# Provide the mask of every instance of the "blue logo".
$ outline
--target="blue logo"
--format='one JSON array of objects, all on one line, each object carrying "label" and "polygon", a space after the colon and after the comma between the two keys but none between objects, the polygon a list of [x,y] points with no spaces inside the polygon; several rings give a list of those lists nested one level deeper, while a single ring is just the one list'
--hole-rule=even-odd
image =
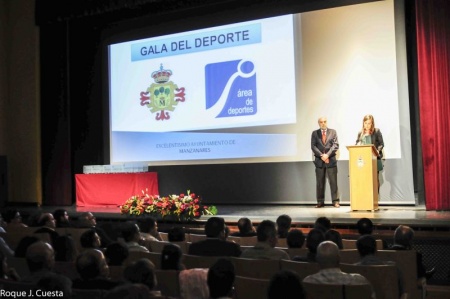
[{"label": "blue logo", "polygon": [[207,64],[205,68],[205,73],[206,109],[214,111],[215,118],[253,115],[257,113],[256,71],[254,63],[250,61],[238,60]]}]

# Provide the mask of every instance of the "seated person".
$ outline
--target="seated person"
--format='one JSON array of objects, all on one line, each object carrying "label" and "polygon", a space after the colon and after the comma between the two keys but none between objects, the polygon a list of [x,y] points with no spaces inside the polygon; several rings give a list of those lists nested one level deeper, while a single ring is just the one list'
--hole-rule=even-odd
[{"label": "seated person", "polygon": [[322,217],[318,217],[315,222],[314,227],[315,228],[321,229],[323,232],[324,233],[330,229],[331,229],[331,223],[330,219],[324,216],[320,216]]},{"label": "seated person", "polygon": [[94,229],[89,229],[87,230],[81,234],[80,239],[80,244],[83,250],[86,249],[92,248],[97,249],[101,249],[101,241],[100,237]]},{"label": "seated person", "polygon": [[316,254],[318,245],[322,242],[325,241],[325,235],[322,229],[316,228],[312,228],[309,232],[306,239],[306,247],[308,248],[308,252],[306,256],[296,256],[291,259],[295,261],[310,262],[316,262]]},{"label": "seated person", "polygon": [[54,244],[59,236],[55,229],[56,227],[56,223],[54,218],[52,214],[50,213],[43,213],[39,216],[37,224],[40,228],[33,232],[36,233],[48,233],[50,237],[52,245],[53,244]]},{"label": "seated person", "polygon": [[[414,236],[414,231],[410,226],[399,225],[396,229],[394,233],[394,244],[389,248],[392,250],[412,250],[412,243]],[[423,263],[422,253],[416,250],[417,256],[417,279],[425,278],[426,279],[431,278],[435,271],[435,268],[427,271],[426,267]]]},{"label": "seated person", "polygon": [[205,225],[205,232],[207,239],[199,241],[192,243],[189,247],[188,254],[192,255],[209,256],[234,256],[238,257],[241,253],[240,245],[230,241],[226,241],[225,222],[223,218],[215,216],[208,219]]},{"label": "seated person", "polygon": [[304,244],[305,241],[305,237],[303,233],[300,229],[291,229],[288,233],[288,234],[286,238],[288,248],[302,248]]},{"label": "seated person", "polygon": [[[23,220],[19,210],[15,209],[10,209],[5,212],[3,216],[3,220],[7,223],[6,227],[10,230],[17,228],[29,227],[21,220]],[[0,217],[1,219],[1,214]]]},{"label": "seated person", "polygon": [[185,267],[183,263],[182,262],[183,254],[181,249],[179,245],[173,244],[168,244],[163,247],[161,254],[161,266],[160,266],[162,270],[175,270],[180,271],[185,269]]},{"label": "seated person", "polygon": [[68,278],[62,275],[58,275],[46,275],[39,279],[37,283],[37,288],[43,292],[41,293],[53,292],[49,294],[57,294],[58,298],[71,299],[72,295],[72,281]]},{"label": "seated person", "polygon": [[2,237],[0,237],[0,252],[6,256],[12,257],[15,254],[14,251]]},{"label": "seated person", "polygon": [[149,289],[146,285],[139,283],[126,283],[117,286],[114,288],[106,292],[106,294],[100,298],[107,299],[115,299],[120,298],[124,299],[137,298],[152,298],[152,299],[161,297],[161,299],[169,299],[169,297],[154,295]]},{"label": "seated person", "polygon": [[26,253],[26,260],[30,274],[27,276],[22,278],[21,282],[32,283],[36,284],[39,279],[43,276],[47,274],[55,274],[52,270],[55,263],[54,254],[54,250],[50,244],[42,241],[38,241],[33,243],[27,248]]},{"label": "seated person", "polygon": [[122,236],[128,249],[130,252],[134,251],[149,252],[148,248],[140,244],[144,241],[141,235],[139,226],[137,224],[130,222],[126,222],[128,223],[125,223],[122,229]]},{"label": "seated person", "polygon": [[333,229],[329,229],[325,234],[325,239],[331,241],[332,241],[337,245],[339,249],[343,249],[343,244],[342,237],[339,231]]},{"label": "seated person", "polygon": [[146,217],[138,221],[138,225],[140,229],[141,233],[141,237],[146,241],[162,241],[162,239],[159,233],[158,229],[158,225],[156,219],[152,217]]},{"label": "seated person", "polygon": [[106,248],[104,252],[105,257],[109,266],[121,266],[128,257],[129,255],[129,251],[127,246],[119,242],[116,242],[109,244]]},{"label": "seated person", "polygon": [[21,280],[19,275],[14,268],[11,268],[8,266],[7,257],[1,250],[0,252],[0,264],[1,262],[0,271],[0,286],[2,280],[13,281],[17,281]]},{"label": "seated person", "polygon": [[209,298],[214,299],[218,298],[225,299],[229,299],[233,298],[233,288],[235,277],[235,271],[233,263],[229,260],[221,258],[214,263],[209,269],[207,276],[207,284],[209,292]]},{"label": "seated person", "polygon": [[267,299],[276,299],[280,298],[287,299],[304,299],[305,297],[304,292],[299,275],[295,272],[291,270],[280,270],[271,277],[269,286]]},{"label": "seated person", "polygon": [[[303,282],[318,284],[330,284],[353,285],[357,285],[366,284],[371,285],[369,281],[362,275],[355,273],[348,273],[342,272],[339,266],[340,260],[339,253],[339,249],[335,243],[331,241],[324,241],[317,247],[317,256],[316,258],[320,268],[319,272],[308,276],[303,279]],[[372,298],[375,298],[375,292],[372,290]]]},{"label": "seated person", "polygon": [[152,296],[160,296],[161,292],[157,290],[157,278],[154,271],[156,266],[148,259],[142,258],[132,263],[125,268],[124,272],[124,276],[125,280],[134,284],[138,283],[147,286]]},{"label": "seated person", "polygon": [[96,217],[90,212],[84,212],[79,215],[78,220],[78,227],[83,228],[90,228],[94,229],[99,236],[101,241],[101,248],[105,248],[108,245],[114,241],[110,238],[110,237],[105,231],[105,230],[100,227],[97,226]]},{"label": "seated person", "polygon": [[276,259],[274,260],[284,259],[289,260],[290,258],[287,252],[281,249],[275,248],[278,240],[277,235],[277,231],[275,222],[268,220],[264,220],[257,226],[257,242],[254,246],[243,251],[240,257],[244,258],[263,259]]},{"label": "seated person", "polygon": [[80,278],[73,281],[73,289],[109,289],[113,288],[119,284],[118,282],[110,280],[109,277],[109,267],[106,262],[105,258],[101,250],[91,248],[85,250],[79,254],[76,260],[76,268]]},{"label": "seated person", "polygon": [[[373,223],[371,220],[371,219],[363,217],[358,220],[356,224],[357,226],[358,232],[361,236],[364,235],[373,235]],[[383,249],[388,249],[389,246],[388,245],[386,240],[384,239],[382,239],[383,247]]]},{"label": "seated person", "polygon": [[[359,237],[356,243],[358,252],[360,256],[360,261],[355,264],[360,265],[395,265],[395,262],[389,261],[385,261],[379,258],[376,254],[377,250],[377,246],[375,238],[371,235],[363,235]],[[399,297],[404,293],[403,278],[401,271],[397,267],[398,277],[398,281]]]},{"label": "seated person", "polygon": [[239,230],[238,232],[235,232],[231,234],[231,236],[242,237],[256,236],[256,230],[252,223],[252,222],[249,218],[245,217],[241,217],[238,221],[237,225]]},{"label": "seated person", "polygon": [[289,231],[291,227],[292,220],[290,216],[286,214],[282,214],[276,219],[277,231],[278,238],[286,238]]},{"label": "seated person", "polygon": [[168,235],[168,241],[171,242],[184,242],[186,239],[186,233],[184,227],[178,226],[174,226],[169,230]]},{"label": "seated person", "polygon": [[53,213],[54,218],[56,222],[56,227],[59,228],[67,227],[71,227],[71,224],[69,220],[69,216],[66,209],[56,209]]}]

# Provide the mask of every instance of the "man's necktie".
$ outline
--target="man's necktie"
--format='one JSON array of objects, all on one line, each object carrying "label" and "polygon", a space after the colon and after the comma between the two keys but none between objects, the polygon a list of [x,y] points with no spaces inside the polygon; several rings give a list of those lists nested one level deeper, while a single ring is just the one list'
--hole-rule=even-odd
[{"label": "man's necktie", "polygon": [[322,143],[325,144],[326,140],[326,131],[324,130],[322,130]]}]

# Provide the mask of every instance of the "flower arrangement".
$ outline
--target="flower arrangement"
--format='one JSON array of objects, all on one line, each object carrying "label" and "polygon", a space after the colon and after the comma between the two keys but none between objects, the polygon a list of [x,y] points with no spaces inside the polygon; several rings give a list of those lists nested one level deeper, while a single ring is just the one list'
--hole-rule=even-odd
[{"label": "flower arrangement", "polygon": [[200,197],[188,190],[187,194],[171,195],[165,197],[161,197],[158,195],[148,195],[146,192],[142,191],[142,195],[134,195],[127,199],[125,203],[119,207],[121,214],[133,215],[137,216],[144,215],[148,215],[157,218],[169,218],[179,220],[191,220],[198,218],[202,215],[217,215],[217,208],[214,206],[210,206],[202,205]]}]

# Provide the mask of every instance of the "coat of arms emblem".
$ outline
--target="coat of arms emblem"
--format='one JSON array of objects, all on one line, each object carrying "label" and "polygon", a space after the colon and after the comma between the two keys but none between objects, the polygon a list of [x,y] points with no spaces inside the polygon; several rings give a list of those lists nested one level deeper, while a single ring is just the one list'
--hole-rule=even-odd
[{"label": "coat of arms emblem", "polygon": [[170,112],[174,111],[179,102],[185,102],[185,87],[178,88],[178,86],[171,81],[169,81],[173,71],[164,69],[161,63],[160,69],[152,73],[151,76],[154,81],[147,89],[146,91],[140,93],[140,102],[141,106],[147,106],[150,110],[151,113],[156,113],[155,120],[166,120],[170,119],[169,111]]}]

